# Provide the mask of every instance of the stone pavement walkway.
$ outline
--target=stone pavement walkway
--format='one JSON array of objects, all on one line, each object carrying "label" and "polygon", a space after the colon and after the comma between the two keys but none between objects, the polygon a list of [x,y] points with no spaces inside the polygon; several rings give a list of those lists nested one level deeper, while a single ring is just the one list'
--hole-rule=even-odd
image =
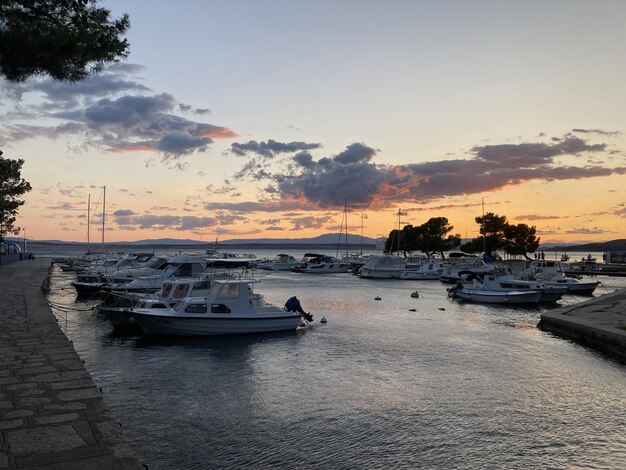
[{"label": "stone pavement walkway", "polygon": [[41,290],[41,283],[46,278],[50,264],[49,258],[24,261],[0,267],[0,469],[47,469],[51,470],[112,469],[128,470],[145,468],[134,456],[127,445],[120,441],[119,425],[109,416],[102,397],[71,343],[61,330]]},{"label": "stone pavement walkway", "polygon": [[553,333],[573,340],[600,351],[616,359],[621,362],[626,363],[626,288],[600,296],[578,304],[560,308],[541,314],[540,328]]}]

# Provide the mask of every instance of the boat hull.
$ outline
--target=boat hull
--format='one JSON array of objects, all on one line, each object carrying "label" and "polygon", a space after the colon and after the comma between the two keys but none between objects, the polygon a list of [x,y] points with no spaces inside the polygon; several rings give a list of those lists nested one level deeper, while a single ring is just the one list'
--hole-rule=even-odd
[{"label": "boat hull", "polygon": [[320,265],[309,265],[301,267],[293,267],[292,271],[301,273],[314,274],[330,274],[345,273],[349,272],[350,268],[350,264],[344,263],[332,263],[334,264]]},{"label": "boat hull", "polygon": [[513,291],[504,292],[496,291],[488,291],[472,290],[458,289],[453,292],[453,296],[466,301],[478,303],[495,304],[505,304],[509,305],[514,304],[538,304],[542,293],[539,291],[525,291],[527,292]]},{"label": "boat hull", "polygon": [[200,318],[196,317],[169,317],[144,314],[135,312],[132,316],[146,334],[163,335],[191,336],[234,335],[238,334],[261,333],[294,330],[300,325],[300,317],[295,315],[257,318],[245,317],[233,317],[229,318],[211,317]]}]

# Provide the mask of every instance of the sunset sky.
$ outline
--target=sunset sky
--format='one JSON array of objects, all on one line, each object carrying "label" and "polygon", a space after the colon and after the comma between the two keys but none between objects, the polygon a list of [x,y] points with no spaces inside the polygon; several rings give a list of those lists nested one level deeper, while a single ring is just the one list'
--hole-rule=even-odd
[{"label": "sunset sky", "polygon": [[107,242],[169,237],[207,241],[235,238],[302,238],[340,230],[344,201],[348,201],[350,232],[360,235],[362,215],[365,236],[385,235],[396,226],[399,209],[404,224],[420,225],[431,217],[445,216],[463,237],[477,236],[482,198],[488,211],[507,216],[510,222],[535,225],[543,242],[602,241],[626,237],[626,1],[443,1],[336,1],[101,1],[116,18],[126,12],[131,19],[129,59],[84,82],[68,84],[41,79],[18,85],[0,81],[0,145],[5,157],[25,159],[22,175],[33,186],[17,219],[29,238],[87,241],[87,200],[91,194],[92,240],[99,240],[102,186],[106,186]]}]

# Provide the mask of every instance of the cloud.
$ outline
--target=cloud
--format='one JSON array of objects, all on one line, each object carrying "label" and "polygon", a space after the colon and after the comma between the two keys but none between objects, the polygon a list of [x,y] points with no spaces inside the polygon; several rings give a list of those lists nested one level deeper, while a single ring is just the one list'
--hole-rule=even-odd
[{"label": "cloud", "polygon": [[305,217],[294,218],[289,221],[293,224],[292,231],[296,231],[306,229],[316,229],[324,227],[325,224],[327,224],[333,220],[331,216],[315,217],[317,216],[307,216]]},{"label": "cloud", "polygon": [[567,216],[563,216],[543,215],[533,214],[530,214],[526,215],[520,215],[513,217],[516,220],[526,220],[530,221],[545,220],[552,220],[557,219],[568,218]]},{"label": "cloud", "polygon": [[576,133],[582,133],[586,134],[591,133],[606,136],[617,136],[621,134],[621,132],[617,131],[607,131],[599,129],[586,129],[576,128],[571,130],[571,132]]},{"label": "cloud", "polygon": [[[167,93],[155,93],[135,80],[129,80],[128,75],[141,69],[128,65],[124,67],[114,67],[106,73],[75,84],[45,80],[26,85],[13,86],[3,89],[5,95],[19,101],[29,102],[26,95],[36,93],[43,94],[43,104],[22,106],[22,113],[13,113],[9,124],[0,129],[0,136],[15,142],[38,137],[53,139],[67,136],[83,140],[83,144],[73,146],[79,149],[98,148],[114,153],[146,151],[160,154],[164,161],[178,160],[182,157],[206,150],[217,138],[235,138],[238,134],[225,127],[188,119],[174,113],[193,109],[190,105],[178,103],[173,96]],[[36,118],[47,121],[56,120],[62,123],[54,125],[32,125]],[[204,107],[193,110],[195,115],[209,115],[210,111]],[[177,163],[177,167],[182,168],[185,164]]]},{"label": "cloud", "polygon": [[612,211],[613,215],[623,218],[626,218],[626,203],[621,203],[616,206]]},{"label": "cloud", "polygon": [[134,211],[130,210],[118,210],[114,212],[113,211],[113,216],[130,216],[135,214]]},{"label": "cloud", "polygon": [[171,215],[136,214],[131,210],[119,210],[113,213],[113,222],[125,230],[142,230],[146,229],[157,230],[166,230],[191,231],[199,229],[214,228],[219,227],[221,231],[223,227],[237,222],[246,221],[245,217],[241,215],[225,214],[221,213],[214,217],[183,216]]},{"label": "cloud", "polygon": [[566,234],[585,235],[593,235],[611,233],[613,232],[607,230],[596,227],[588,228],[590,227],[580,227],[574,228],[562,232]]},{"label": "cloud", "polygon": [[205,228],[214,227],[218,225],[217,219],[210,217],[201,217],[189,216],[185,216],[181,218],[181,222],[178,230],[189,230],[201,228]]},{"label": "cloud", "polygon": [[245,143],[236,143],[231,144],[231,153],[238,156],[244,156],[250,153],[252,153],[262,157],[271,158],[280,153],[291,153],[304,150],[310,150],[319,148],[322,144],[316,143],[295,142],[283,143],[270,139],[265,142],[259,142],[252,140]]},{"label": "cloud", "polygon": [[54,210],[62,210],[66,211],[68,210],[72,211],[83,210],[85,209],[82,207],[78,207],[76,206],[72,203],[64,202],[66,203],[60,203],[55,205],[49,206],[45,209]]},{"label": "cloud", "polygon": [[247,213],[262,212],[281,212],[293,210],[314,210],[317,208],[309,203],[304,205],[300,202],[296,201],[291,201],[269,200],[270,201],[248,202],[235,202],[213,203],[208,203],[203,206],[207,210],[222,210]]},{"label": "cloud", "polygon": [[287,163],[277,170],[273,170],[261,162],[247,162],[235,177],[269,181],[272,192],[284,201],[295,201],[322,209],[341,207],[346,199],[351,207],[381,209],[396,203],[427,203],[442,197],[456,197],[482,193],[534,180],[550,181],[579,179],[626,173],[626,167],[613,168],[599,164],[575,165],[578,155],[592,153],[601,154],[606,152],[606,143],[591,143],[569,134],[548,142],[475,146],[470,150],[470,158],[438,161],[401,165],[383,165],[372,162],[378,151],[362,143],[353,143],[336,155],[315,160],[309,152],[301,152],[291,157]]}]

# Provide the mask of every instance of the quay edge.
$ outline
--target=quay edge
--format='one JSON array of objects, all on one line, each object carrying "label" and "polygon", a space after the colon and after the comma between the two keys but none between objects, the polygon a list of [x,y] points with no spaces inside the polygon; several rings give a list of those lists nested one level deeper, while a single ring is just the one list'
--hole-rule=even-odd
[{"label": "quay edge", "polygon": [[50,259],[23,260],[0,268],[0,393],[0,470],[44,470],[142,470],[146,468],[136,457],[124,439],[120,430],[121,425],[112,418],[101,394],[70,341],[62,331],[42,292],[42,282],[48,279]]},{"label": "quay edge", "polygon": [[626,365],[626,289],[622,289],[577,304],[559,308],[541,314],[541,318],[538,327],[542,330],[573,341],[600,352]]}]

